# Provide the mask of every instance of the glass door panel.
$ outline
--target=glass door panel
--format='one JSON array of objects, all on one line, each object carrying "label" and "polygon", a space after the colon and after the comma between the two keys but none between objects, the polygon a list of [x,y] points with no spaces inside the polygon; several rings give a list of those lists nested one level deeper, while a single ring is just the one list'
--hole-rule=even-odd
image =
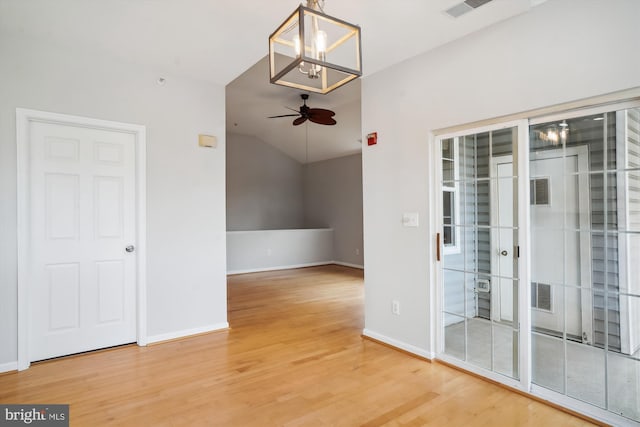
[{"label": "glass door panel", "polygon": [[640,422],[640,213],[640,109],[635,108],[557,120],[530,126],[529,168],[530,172],[531,264],[531,284],[532,383]]},{"label": "glass door panel", "polygon": [[515,379],[519,379],[519,328],[518,316],[519,287],[516,248],[518,244],[518,179],[514,166],[514,156],[518,132],[515,127],[440,139],[442,175],[441,185],[442,197],[441,231],[444,257],[443,262],[443,309],[441,314],[444,331],[444,354],[461,362],[498,373]]}]

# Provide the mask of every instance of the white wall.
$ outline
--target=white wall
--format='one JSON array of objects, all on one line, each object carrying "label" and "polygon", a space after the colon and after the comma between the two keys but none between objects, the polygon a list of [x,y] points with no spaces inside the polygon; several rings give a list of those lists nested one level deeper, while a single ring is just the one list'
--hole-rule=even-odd
[{"label": "white wall", "polygon": [[348,156],[307,164],[304,169],[304,198],[305,226],[310,228],[321,227],[328,227],[334,229],[333,259],[337,262],[358,266],[362,266],[364,262],[363,256],[362,197],[362,154]]},{"label": "white wall", "polygon": [[254,230],[304,228],[302,170],[302,164],[266,143],[254,137],[234,134],[227,134],[226,186],[227,190],[226,206],[227,218],[227,230]]},{"label": "white wall", "polygon": [[[378,146],[363,147],[363,174],[365,265],[365,327],[372,335],[429,354],[433,351],[430,316],[431,275],[433,271],[433,238],[428,231],[429,198],[435,187],[427,187],[431,172],[429,137],[432,130],[640,86],[640,55],[628,55],[638,51],[640,4],[637,0],[553,0],[545,3],[524,14],[365,78],[362,87],[363,134],[378,131]],[[401,222],[402,212],[420,212],[420,228],[403,228]],[[391,315],[391,302],[394,298],[401,302],[401,316]]]},{"label": "white wall", "polygon": [[[16,199],[16,163],[15,108],[20,107],[145,125],[147,129],[147,164],[148,332],[152,339],[185,331],[219,326],[226,323],[225,208],[225,116],[224,87],[174,77],[86,52],[65,50],[36,41],[0,34],[0,365],[12,364],[17,358]],[[216,150],[197,147],[198,133],[217,135],[219,144]],[[155,81],[161,76],[167,79],[165,86],[159,86]]]},{"label": "white wall", "polygon": [[231,231],[227,232],[227,262],[228,274],[233,274],[311,266],[316,265],[329,264],[333,262],[333,249],[334,231],[330,229],[292,229],[288,230],[271,230]]}]

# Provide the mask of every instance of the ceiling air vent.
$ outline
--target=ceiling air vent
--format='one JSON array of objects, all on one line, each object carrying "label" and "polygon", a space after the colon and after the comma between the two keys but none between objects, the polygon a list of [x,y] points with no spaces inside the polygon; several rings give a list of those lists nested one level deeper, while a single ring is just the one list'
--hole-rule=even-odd
[{"label": "ceiling air vent", "polygon": [[493,0],[466,0],[461,3],[457,4],[450,8],[445,11],[448,15],[457,18]]}]

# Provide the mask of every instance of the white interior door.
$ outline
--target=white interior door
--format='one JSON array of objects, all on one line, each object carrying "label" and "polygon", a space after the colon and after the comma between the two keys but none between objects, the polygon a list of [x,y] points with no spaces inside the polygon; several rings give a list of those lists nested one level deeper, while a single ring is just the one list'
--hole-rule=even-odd
[{"label": "white interior door", "polygon": [[[532,258],[531,279],[537,289],[531,293],[537,296],[538,304],[534,300],[532,311],[532,326],[582,337],[581,303],[579,287],[581,282],[580,275],[580,255],[579,222],[578,186],[577,165],[577,156],[530,159],[530,175],[534,190],[542,200],[536,200],[535,194],[531,209],[532,239]],[[539,298],[548,289],[551,293],[548,307],[546,296]]]},{"label": "white interior door", "polygon": [[[587,162],[586,158],[580,159],[578,153],[562,157],[562,152],[557,150],[531,159],[530,164],[531,191],[545,196],[545,200],[534,199],[530,206],[532,235],[531,251],[532,267],[531,279],[536,289],[532,312],[532,325],[540,329],[569,334],[590,341],[591,329],[588,324],[591,314],[590,292],[581,293],[580,286],[590,284],[590,241],[587,233],[579,233],[580,228],[588,228],[588,177],[579,175],[579,162]],[[511,177],[512,173],[511,155],[494,159],[493,171],[494,175],[492,199],[494,220],[499,228],[494,229],[492,241],[497,242],[492,248],[493,274],[507,278],[513,271],[513,234],[508,228],[513,224],[513,206],[510,202],[513,188]],[[492,307],[495,311],[493,318],[500,321],[511,321],[513,310],[513,284],[510,280],[498,279],[498,289],[494,289]]]},{"label": "white interior door", "polygon": [[[498,228],[498,243],[496,248],[497,254],[500,279],[500,320],[513,321],[513,281],[511,278],[513,274],[513,230],[509,228]],[[497,182],[498,190],[498,198],[497,202],[498,212],[498,218],[500,218],[500,227],[513,227],[513,178],[513,165],[510,163],[498,163],[498,178]]]},{"label": "white interior door", "polygon": [[493,228],[493,242],[497,242],[492,248],[494,263],[497,267],[493,274],[499,276],[498,280],[498,315],[494,320],[513,322],[513,290],[514,282],[511,278],[513,274],[513,231],[511,227],[513,227],[513,168],[510,155],[507,160],[503,162],[498,158],[494,169],[498,179],[493,181],[494,193],[496,197],[492,202],[497,214],[498,223],[494,224],[501,228]]},{"label": "white interior door", "polygon": [[135,136],[129,133],[50,123],[30,122],[29,129],[30,162],[29,191],[30,234],[29,238],[29,360],[34,361],[136,341],[136,254],[125,250],[135,244]]}]

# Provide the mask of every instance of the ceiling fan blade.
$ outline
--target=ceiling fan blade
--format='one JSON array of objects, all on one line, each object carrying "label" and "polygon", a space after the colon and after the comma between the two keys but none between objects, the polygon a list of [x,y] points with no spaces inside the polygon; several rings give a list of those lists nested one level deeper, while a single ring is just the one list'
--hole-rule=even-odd
[{"label": "ceiling fan blade", "polygon": [[319,115],[332,117],[336,113],[330,110],[318,108],[310,108],[309,110],[309,114],[312,115]]},{"label": "ceiling fan blade", "polygon": [[319,115],[317,115],[313,116],[313,115],[309,117],[310,121],[318,124],[325,125],[334,125],[338,122],[331,117],[324,115],[317,116]]},{"label": "ceiling fan blade", "polygon": [[289,117],[300,116],[300,114],[288,114],[284,115],[280,115],[267,117],[268,118],[274,118]]},{"label": "ceiling fan blade", "polygon": [[299,117],[293,121],[293,125],[295,126],[299,125],[303,123],[307,120],[307,117],[301,116],[303,117]]}]

